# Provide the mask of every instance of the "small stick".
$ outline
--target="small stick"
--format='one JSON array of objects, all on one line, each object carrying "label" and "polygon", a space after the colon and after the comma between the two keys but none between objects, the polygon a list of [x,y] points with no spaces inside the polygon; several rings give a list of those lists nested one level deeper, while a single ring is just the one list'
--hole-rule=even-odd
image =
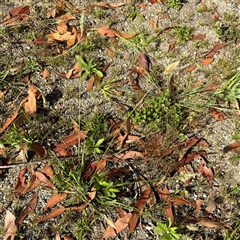
[{"label": "small stick", "polygon": [[[12,164],[1,166],[0,165],[0,169],[4,169],[13,168],[27,166],[35,165],[48,162],[49,161],[54,160],[49,158],[48,159],[38,160],[30,162],[26,162],[22,163]],[[74,158],[72,157],[69,157],[65,158],[59,158],[56,160],[68,160]]]}]

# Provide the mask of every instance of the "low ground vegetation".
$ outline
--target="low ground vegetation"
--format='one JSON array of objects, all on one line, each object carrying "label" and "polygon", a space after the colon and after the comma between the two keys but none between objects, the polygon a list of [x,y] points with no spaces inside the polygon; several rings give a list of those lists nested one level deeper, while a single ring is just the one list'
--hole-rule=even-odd
[{"label": "low ground vegetation", "polygon": [[61,0],[19,4],[5,4],[0,27],[1,57],[0,82],[0,173],[1,181],[0,230],[5,239],[101,239],[106,238],[131,239],[240,239],[239,204],[240,187],[239,178],[239,167],[240,136],[239,129],[240,65],[239,59],[240,45],[240,17],[233,4],[208,1],[187,2],[175,0],[160,1],[150,0],[145,3],[133,2],[85,2],[81,5],[75,1]]}]

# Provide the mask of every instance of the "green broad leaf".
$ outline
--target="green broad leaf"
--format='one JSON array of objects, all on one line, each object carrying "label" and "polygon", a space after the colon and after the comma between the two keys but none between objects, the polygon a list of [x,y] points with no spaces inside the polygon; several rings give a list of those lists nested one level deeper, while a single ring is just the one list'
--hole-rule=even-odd
[{"label": "green broad leaf", "polygon": [[167,226],[165,224],[159,223],[158,224],[158,225],[156,229],[157,232],[161,233],[168,230]]},{"label": "green broad leaf", "polygon": [[88,75],[87,72],[83,72],[82,76],[81,74],[81,79],[83,80],[87,80],[86,79]]},{"label": "green broad leaf", "polygon": [[181,236],[181,234],[173,233],[171,233],[172,237],[176,238],[174,239],[179,239]]},{"label": "green broad leaf", "polygon": [[86,61],[85,63],[81,56],[77,55],[76,58],[76,59],[80,65],[82,69],[83,68],[85,70],[86,70],[88,65],[87,65]]},{"label": "green broad leaf", "polygon": [[103,182],[100,182],[100,185],[104,187],[108,187],[109,185],[109,183],[105,181],[101,181]]},{"label": "green broad leaf", "polygon": [[113,193],[114,191],[114,193],[121,192],[117,189],[113,188],[112,187],[109,191]]},{"label": "green broad leaf", "polygon": [[171,226],[172,224],[172,222],[170,218],[169,219],[168,217],[166,224],[168,230]]},{"label": "green broad leaf", "polygon": [[103,73],[101,71],[97,70],[95,71],[97,72],[95,72],[98,77],[103,77]]},{"label": "green broad leaf", "polygon": [[105,139],[103,138],[102,138],[98,140],[95,146],[99,146],[103,143]]},{"label": "green broad leaf", "polygon": [[98,154],[102,153],[102,150],[98,149],[100,148],[96,148],[94,149],[95,153],[99,153]]}]

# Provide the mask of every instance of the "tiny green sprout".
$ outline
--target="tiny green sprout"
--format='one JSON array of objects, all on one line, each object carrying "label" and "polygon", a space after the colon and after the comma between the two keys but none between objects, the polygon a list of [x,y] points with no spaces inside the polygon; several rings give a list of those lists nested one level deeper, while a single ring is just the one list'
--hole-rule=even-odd
[{"label": "tiny green sprout", "polygon": [[116,188],[114,186],[112,181],[108,181],[106,180],[106,176],[104,174],[100,175],[95,174],[93,177],[96,181],[96,183],[94,185],[95,189],[102,192],[106,197],[111,198],[116,198],[116,194],[114,194],[120,191]]},{"label": "tiny green sprout", "polygon": [[116,81],[115,77],[114,79],[107,80],[106,82],[103,82],[98,85],[98,89],[101,89],[102,93],[103,94],[105,98],[109,100],[113,94],[115,87],[114,89],[114,84]]},{"label": "tiny green sprout", "polygon": [[86,139],[85,144],[86,150],[85,148],[86,155],[95,154],[101,154],[102,152],[103,151],[99,148],[101,148],[102,144],[105,140],[104,138],[99,139],[96,143],[94,139],[92,139],[94,138],[90,136],[90,137]]},{"label": "tiny green sprout", "polygon": [[129,18],[133,20],[137,17],[142,21],[144,21],[144,17],[141,15],[143,14],[139,14],[136,7],[133,7],[131,10],[131,11],[128,17]]},{"label": "tiny green sprout", "polygon": [[185,42],[189,40],[192,35],[192,28],[188,27],[184,25],[183,26],[177,27],[174,29],[174,33],[177,38],[181,41]]},{"label": "tiny green sprout", "polygon": [[221,86],[215,91],[214,95],[219,98],[224,100],[229,103],[231,103],[237,101],[239,98],[240,100],[240,69],[235,75],[225,82],[224,82],[222,86]]},{"label": "tiny green sprout", "polygon": [[6,79],[6,78],[10,71],[7,67],[5,70],[4,68],[4,70],[0,72],[0,83],[9,85],[9,82],[4,80]]},{"label": "tiny green sprout", "polygon": [[238,222],[235,227],[233,231],[230,233],[225,230],[224,230],[226,237],[225,239],[228,240],[240,239],[239,235],[238,237],[237,234],[238,230],[239,232],[240,226],[240,222]]},{"label": "tiny green sprout", "polygon": [[29,72],[39,72],[41,71],[41,67],[36,61],[31,58],[27,58],[26,61],[26,63],[23,69],[24,71]]},{"label": "tiny green sprout", "polygon": [[81,80],[85,80],[89,77],[93,75],[97,75],[99,77],[103,77],[103,73],[99,70],[97,69],[98,65],[99,64],[95,63],[93,58],[91,58],[88,60],[84,61],[82,57],[78,55],[77,54],[76,59],[80,66],[82,70]]},{"label": "tiny green sprout", "polygon": [[160,234],[161,234],[161,238],[160,236],[159,240],[170,240],[179,239],[181,236],[181,234],[179,234],[176,232],[178,228],[176,227],[170,227],[172,226],[172,222],[170,218],[168,218],[165,224],[163,223],[158,222],[158,226],[154,229]]},{"label": "tiny green sprout", "polygon": [[168,10],[170,8],[172,8],[176,10],[180,10],[182,8],[182,4],[180,0],[167,0],[167,6]]}]

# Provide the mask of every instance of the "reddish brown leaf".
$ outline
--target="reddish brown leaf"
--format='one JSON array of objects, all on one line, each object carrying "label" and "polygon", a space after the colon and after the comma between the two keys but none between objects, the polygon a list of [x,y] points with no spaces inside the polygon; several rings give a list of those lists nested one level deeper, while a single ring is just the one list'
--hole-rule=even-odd
[{"label": "reddish brown leaf", "polygon": [[174,49],[175,45],[175,43],[177,42],[173,41],[172,42],[171,41],[169,45],[168,52],[169,52]]},{"label": "reddish brown leaf", "polygon": [[73,27],[70,29],[71,35],[67,41],[67,46],[71,47],[72,46],[74,45],[77,37],[77,30]]},{"label": "reddish brown leaf", "polygon": [[46,178],[46,177],[43,173],[36,171],[35,174],[38,180],[45,183],[46,187],[47,185],[48,187],[54,189],[52,188],[56,188],[55,187],[50,180]]},{"label": "reddish brown leaf", "polygon": [[21,15],[26,15],[30,13],[30,6],[20,6],[15,8],[9,12],[10,16],[13,17]]},{"label": "reddish brown leaf", "polygon": [[67,21],[76,19],[76,17],[69,14],[64,14],[59,17],[58,18],[59,21],[65,21],[66,22]]},{"label": "reddish brown leaf", "polygon": [[97,170],[97,173],[99,173],[103,171],[106,165],[106,160],[101,160],[100,162],[96,161],[92,162],[83,173],[82,179],[84,180],[84,181],[89,179],[96,170]]},{"label": "reddish brown leaf", "polygon": [[212,186],[214,178],[214,176],[213,172],[211,168],[207,166],[207,164],[203,158],[199,155],[200,156],[195,156],[197,157],[195,158],[200,160],[200,163],[197,169],[198,172],[200,173],[205,177],[206,177],[208,181],[210,186]]},{"label": "reddish brown leaf", "polygon": [[38,44],[43,44],[47,42],[48,41],[44,38],[35,38],[33,41],[33,43]]},{"label": "reddish brown leaf", "polygon": [[37,142],[33,143],[31,143],[28,148],[29,150],[33,151],[37,154],[42,158],[46,153],[47,155],[47,152],[44,146]]},{"label": "reddish brown leaf", "polygon": [[199,34],[194,36],[193,36],[192,40],[194,41],[204,39],[206,36],[206,34]]},{"label": "reddish brown leaf", "polygon": [[219,13],[215,12],[214,16],[214,20],[218,20],[219,18]]},{"label": "reddish brown leaf", "polygon": [[220,49],[225,46],[228,45],[228,42],[224,42],[226,43],[221,43],[220,45],[220,43],[215,45],[213,49],[207,54],[206,55],[205,57],[208,58],[212,58],[219,50]]},{"label": "reddish brown leaf", "polygon": [[75,240],[71,237],[66,235],[64,235],[62,236],[64,240]]},{"label": "reddish brown leaf", "polygon": [[42,74],[42,76],[44,79],[49,78],[50,74],[50,73],[47,68],[44,68],[44,70]]},{"label": "reddish brown leaf", "polygon": [[46,164],[43,169],[40,170],[42,173],[49,177],[52,177],[53,175],[53,170],[50,166]]},{"label": "reddish brown leaf", "polygon": [[166,201],[165,212],[164,210],[166,217],[166,218],[170,218],[173,224],[174,220],[174,218],[172,208],[172,202],[170,200],[170,193],[167,187],[163,188],[165,189],[157,189],[157,193],[161,199]]},{"label": "reddish brown leaf", "polygon": [[236,142],[232,143],[226,146],[226,148],[225,146],[223,150],[225,153],[230,151],[235,152],[239,152],[240,150],[240,142]]},{"label": "reddish brown leaf", "polygon": [[143,154],[141,152],[135,151],[127,151],[127,152],[119,154],[116,154],[115,157],[117,160],[124,160],[132,158],[144,158]]},{"label": "reddish brown leaf", "polygon": [[213,91],[214,91],[220,86],[215,84],[214,85],[210,85],[205,88],[205,90],[210,92]]},{"label": "reddish brown leaf", "polygon": [[87,89],[85,90],[90,91],[93,89],[95,81],[95,77],[93,76],[92,75],[88,82]]},{"label": "reddish brown leaf", "polygon": [[[64,156],[68,155],[68,153],[66,149],[70,146],[72,146],[78,144],[78,143],[83,141],[86,137],[86,135],[88,131],[84,131],[80,130],[79,132],[74,132],[66,137],[65,137],[60,141],[64,142],[60,144],[57,144],[55,150],[54,148],[54,152],[58,155],[56,156]],[[63,154],[67,153],[66,154],[66,155]]]},{"label": "reddish brown leaf", "polygon": [[158,20],[151,20],[150,23],[155,31],[156,30],[158,29]]},{"label": "reddish brown leaf", "polygon": [[111,29],[107,26],[104,26],[100,27],[96,29],[100,34],[111,38],[116,36],[115,34],[115,30]]},{"label": "reddish brown leaf", "polygon": [[121,208],[118,208],[117,211],[119,218],[121,218],[127,214],[127,212]]},{"label": "reddish brown leaf", "polygon": [[47,18],[51,18],[49,17],[55,18],[56,14],[56,8],[54,8],[54,9],[47,13]]},{"label": "reddish brown leaf", "polygon": [[225,225],[223,223],[218,221],[214,221],[206,217],[197,217],[197,218],[195,217],[189,216],[186,218],[187,222],[193,223],[197,223],[203,226],[210,227],[220,227]]},{"label": "reddish brown leaf", "polygon": [[58,194],[51,197],[48,201],[43,211],[45,212],[48,208],[50,208],[54,206],[58,203],[62,201],[68,194],[66,193],[61,193],[63,194]]},{"label": "reddish brown leaf", "polygon": [[31,114],[35,113],[37,111],[37,107],[36,100],[39,99],[40,95],[40,93],[38,89],[32,84],[30,84],[28,92],[29,96],[28,95],[28,100],[24,105],[25,112]]},{"label": "reddish brown leaf", "polygon": [[129,235],[134,230],[137,225],[138,220],[141,215],[144,208],[150,196],[151,190],[151,188],[147,188],[142,194],[139,199],[136,203],[135,206],[139,211],[134,211],[128,223],[129,229]]},{"label": "reddish brown leaf", "polygon": [[199,214],[201,211],[201,206],[204,202],[205,201],[201,199],[197,199],[199,200],[196,200],[196,211],[195,209],[196,214]]},{"label": "reddish brown leaf", "polygon": [[68,28],[65,22],[60,22],[58,26],[57,27],[57,32],[61,34],[63,34],[67,32]]},{"label": "reddish brown leaf", "polygon": [[8,15],[5,17],[1,23],[5,25],[12,24],[16,23],[17,21],[21,21],[26,18],[26,16],[30,14],[30,6],[19,6],[10,11]]},{"label": "reddish brown leaf", "polygon": [[213,58],[208,57],[200,61],[203,66],[205,66],[211,64],[213,62]]},{"label": "reddish brown leaf", "polygon": [[206,219],[204,220],[202,220],[198,221],[198,225],[199,224],[206,227],[213,228],[219,228],[224,226],[224,224],[218,221],[214,221]]},{"label": "reddish brown leaf", "polygon": [[172,223],[174,223],[173,207],[173,206],[171,201],[167,201],[167,203],[165,207],[165,211],[164,211],[166,218],[170,218]]},{"label": "reddish brown leaf", "polygon": [[15,190],[19,189],[20,187],[24,187],[26,186],[25,181],[25,174],[27,170],[26,168],[25,168],[21,170],[18,175],[17,182],[14,189]]},{"label": "reddish brown leaf", "polygon": [[116,228],[115,230],[112,226],[108,226],[104,232],[103,238],[107,238],[114,237],[120,232],[125,229],[128,225],[129,220],[131,219],[132,215],[133,214],[129,213],[125,215],[117,220],[114,224]]},{"label": "reddish brown leaf", "polygon": [[128,34],[121,32],[116,32],[116,36],[120,35],[122,37],[126,39],[132,38],[137,34],[133,33],[135,34]]},{"label": "reddish brown leaf", "polygon": [[[200,140],[198,143],[199,146],[205,147],[209,147],[209,143],[204,139],[203,138],[201,139]],[[201,153],[200,154],[201,150],[199,153],[199,154],[204,156],[206,154]]]},{"label": "reddish brown leaf", "polygon": [[182,204],[190,204],[191,202],[185,199],[178,197],[174,197],[176,198],[170,198],[169,201],[173,202],[171,203]]},{"label": "reddish brown leaf", "polygon": [[132,86],[135,91],[142,91],[142,89],[137,85],[133,79],[132,74],[132,72],[129,76],[130,82]]},{"label": "reddish brown leaf", "polygon": [[80,130],[79,132],[75,132],[71,134],[66,137],[64,137],[61,141],[65,144],[62,144],[66,147],[72,146],[76,144],[78,144],[78,142],[82,142],[86,137],[86,135],[88,131],[84,131]]},{"label": "reddish brown leaf", "polygon": [[138,220],[140,216],[141,215],[137,212],[133,212],[133,213],[128,223],[129,230],[129,234],[131,234],[136,227],[138,222]]},{"label": "reddish brown leaf", "polygon": [[140,65],[141,66],[146,70],[148,71],[149,69],[149,62],[147,56],[144,54],[140,54],[138,58],[138,62]]},{"label": "reddish brown leaf", "polygon": [[127,167],[123,167],[125,168],[116,168],[109,170],[109,171],[106,176],[107,179],[111,179],[115,177],[125,175],[129,175],[131,174],[131,170]]},{"label": "reddish brown leaf", "polygon": [[166,186],[164,189],[157,189],[157,192],[160,198],[164,200],[168,200],[170,197],[170,193],[168,189],[167,188]]},{"label": "reddish brown leaf", "polygon": [[134,37],[137,34],[128,34],[117,31],[118,30],[111,29],[107,26],[103,26],[96,29],[101,35],[102,35],[112,38],[118,36],[120,36],[126,39]]},{"label": "reddish brown leaf", "polygon": [[147,0],[152,4],[153,4],[161,2],[161,0]]},{"label": "reddish brown leaf", "polygon": [[106,8],[110,8],[111,9],[119,7],[124,5],[127,3],[122,2],[116,3],[112,2],[114,3],[108,2],[100,2],[95,5],[97,6]]},{"label": "reddish brown leaf", "polygon": [[39,218],[34,222],[38,223],[43,222],[52,218],[56,217],[60,215],[65,211],[65,207],[61,207],[56,209],[55,209],[47,215],[43,217]]},{"label": "reddish brown leaf", "polygon": [[24,223],[23,222],[27,215],[34,213],[34,209],[36,208],[38,197],[38,191],[34,191],[36,192],[33,194],[32,198],[29,203],[28,203],[26,207],[20,214],[16,221],[16,224],[20,226]]},{"label": "reddish brown leaf", "polygon": [[197,155],[206,156],[206,152],[202,151],[198,151],[200,152],[196,152],[188,153],[184,158],[184,165],[183,166],[189,163],[194,160]]},{"label": "reddish brown leaf", "polygon": [[193,71],[196,67],[196,65],[191,65],[181,70],[184,72],[189,72]]},{"label": "reddish brown leaf", "polygon": [[215,117],[215,119],[222,121],[224,120],[224,113],[222,111],[215,109],[211,108],[213,109],[210,109],[210,113]]},{"label": "reddish brown leaf", "polygon": [[14,114],[5,122],[2,128],[0,128],[0,134],[4,132],[13,121],[17,118],[19,109],[21,108],[22,104],[26,102],[28,99],[28,97],[27,97],[25,98],[21,101],[21,102],[19,106],[16,110]]},{"label": "reddish brown leaf", "polygon": [[37,179],[35,173],[33,173],[27,185],[21,186],[20,185],[17,189],[15,186],[14,192],[16,196],[20,197],[26,194],[26,193],[31,191],[39,186],[41,182]]},{"label": "reddish brown leaf", "polygon": [[127,69],[135,73],[137,73],[139,77],[147,75],[147,71],[141,66],[137,66],[129,69]]}]

